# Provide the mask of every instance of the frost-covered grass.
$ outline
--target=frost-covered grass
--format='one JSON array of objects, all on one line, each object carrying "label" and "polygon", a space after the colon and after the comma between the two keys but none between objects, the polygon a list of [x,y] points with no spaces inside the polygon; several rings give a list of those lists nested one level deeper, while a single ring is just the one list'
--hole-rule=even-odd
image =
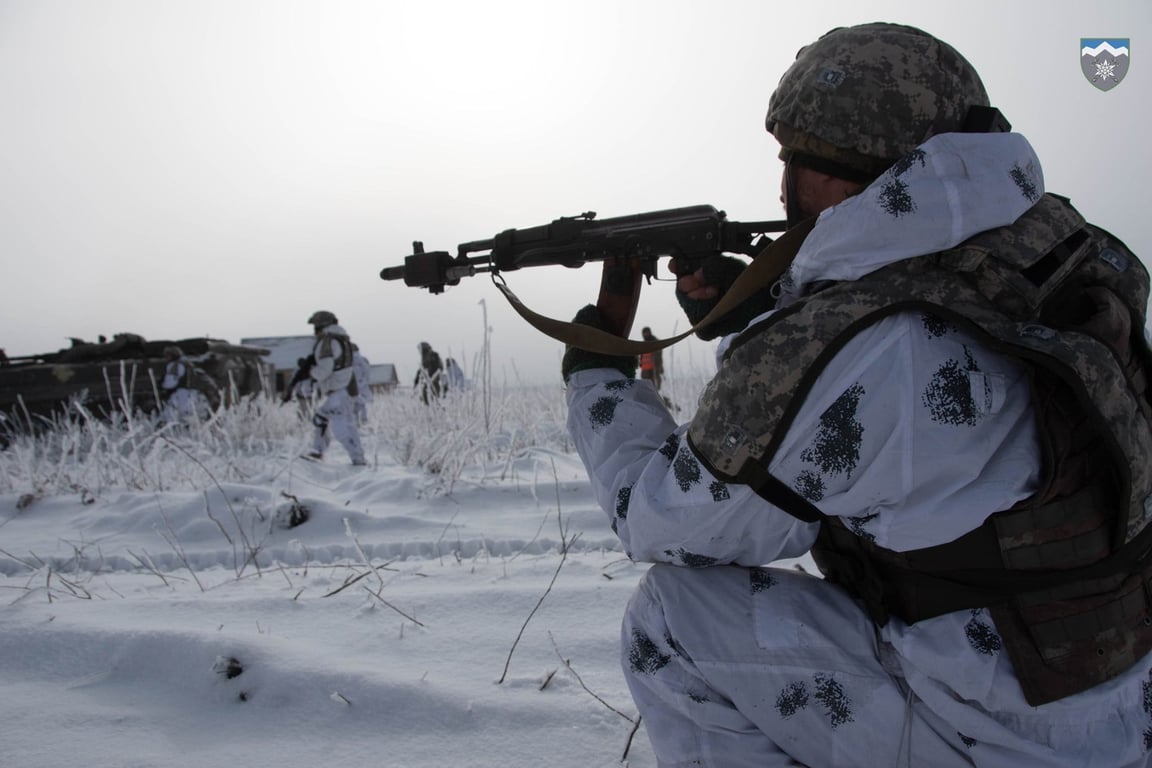
[{"label": "frost-covered grass", "polygon": [[[0,451],[0,492],[35,497],[65,493],[94,497],[113,489],[165,491],[203,489],[217,483],[248,482],[264,478],[268,472],[284,472],[307,450],[312,428],[293,403],[283,404],[276,398],[258,397],[215,410],[205,422],[189,426],[168,424],[141,412],[118,411],[109,418],[98,417],[81,405],[73,404],[65,414],[32,433],[14,433],[6,450]],[[450,394],[426,406],[408,387],[374,397],[361,433],[370,462],[397,464],[424,472],[431,492],[449,493],[467,468],[483,467],[503,479],[516,458],[530,447],[567,454],[573,450],[565,428],[566,412],[562,385],[475,387]],[[684,419],[703,381],[702,375],[665,383],[670,399],[681,406],[677,415]],[[335,441],[329,451],[333,457],[344,453]]]},{"label": "frost-covered grass", "polygon": [[[283,406],[277,398],[257,397],[215,411],[205,422],[191,425],[167,424],[145,413],[119,412],[101,419],[80,405],[72,405],[67,413],[33,433],[15,434],[7,450],[0,451],[0,491],[40,496],[67,492],[96,496],[115,488],[163,491],[206,487],[210,476],[217,482],[246,482],[260,477],[279,461],[286,467],[308,448],[312,428],[292,402]],[[486,407],[478,393],[465,392],[441,399],[431,407],[423,405],[409,389],[377,395],[369,407],[369,417],[361,432],[369,456],[425,470],[430,475],[444,477],[448,486],[466,466],[510,456],[529,444],[565,450],[562,390],[537,388],[502,391]],[[344,452],[336,442],[329,450],[334,456]]]}]

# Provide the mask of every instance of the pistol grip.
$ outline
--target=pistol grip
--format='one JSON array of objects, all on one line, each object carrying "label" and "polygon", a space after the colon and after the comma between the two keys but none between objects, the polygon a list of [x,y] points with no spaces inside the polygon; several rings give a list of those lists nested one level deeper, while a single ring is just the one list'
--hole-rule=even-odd
[{"label": "pistol grip", "polygon": [[629,336],[638,305],[643,275],[643,270],[640,261],[635,259],[624,262],[604,260],[600,290],[596,306],[605,325],[604,330],[624,338]]}]

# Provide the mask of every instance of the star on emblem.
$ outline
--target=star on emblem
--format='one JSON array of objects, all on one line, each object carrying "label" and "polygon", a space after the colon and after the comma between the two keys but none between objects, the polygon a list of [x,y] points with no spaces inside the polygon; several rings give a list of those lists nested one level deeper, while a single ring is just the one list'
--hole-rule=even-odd
[{"label": "star on emblem", "polygon": [[1096,63],[1096,77],[1106,79],[1110,77],[1115,78],[1116,63],[1105,59]]}]

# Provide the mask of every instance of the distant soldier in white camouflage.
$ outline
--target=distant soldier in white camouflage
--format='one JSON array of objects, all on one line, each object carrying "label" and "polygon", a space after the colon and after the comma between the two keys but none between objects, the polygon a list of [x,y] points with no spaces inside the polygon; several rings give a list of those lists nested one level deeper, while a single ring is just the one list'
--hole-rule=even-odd
[{"label": "distant soldier in white camouflage", "polygon": [[160,383],[160,391],[163,402],[161,413],[163,419],[170,423],[192,424],[200,420],[200,397],[192,382],[193,372],[192,366],[186,358],[182,350],[177,345],[171,345],[164,348],[165,367],[164,374]]},{"label": "distant soldier in white camouflage", "polygon": [[444,361],[444,382],[446,391],[462,392],[468,389],[468,381],[459,363],[452,357],[447,357]]},{"label": "distant soldier in white camouflage", "polygon": [[[1148,390],[1152,359],[1144,334],[1149,272],[1121,240],[1084,220],[1067,199],[1046,193],[1040,161],[1027,140],[992,108],[976,70],[951,46],[913,27],[876,23],[835,29],[801,50],[769,99],[766,127],[782,147],[781,195],[793,235],[807,235],[781,280],[700,333],[720,337],[718,368],[691,423],[677,426],[654,388],[634,380],[635,360],[568,348],[563,359],[571,434],[600,502],[631,559],[652,563],[626,611],[622,635],[624,672],[661,766],[1147,766],[1152,758],[1152,402]],[[695,324],[742,275],[744,262],[719,255],[677,281],[677,297]],[[811,553],[825,578],[768,564]],[[576,315],[580,323],[603,324],[591,305]]]},{"label": "distant soldier in white camouflage", "polygon": [[345,448],[354,466],[364,466],[366,461],[354,415],[353,402],[357,392],[353,369],[352,342],[332,312],[322,310],[314,313],[307,321],[313,326],[316,340],[311,354],[315,361],[309,374],[315,382],[322,399],[313,416],[314,431],[313,449],[304,457],[320,461],[333,436]]},{"label": "distant soldier in white camouflage", "polygon": [[426,342],[420,342],[417,347],[421,357],[420,364],[415,377],[413,385],[423,404],[428,405],[440,399],[447,389],[442,361],[440,355]]}]

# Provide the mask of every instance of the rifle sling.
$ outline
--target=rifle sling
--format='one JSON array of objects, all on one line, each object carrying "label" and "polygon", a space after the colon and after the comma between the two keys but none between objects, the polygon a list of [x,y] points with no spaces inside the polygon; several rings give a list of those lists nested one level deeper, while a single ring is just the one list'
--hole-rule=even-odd
[{"label": "rifle sling", "polygon": [[791,263],[816,221],[816,217],[810,217],[789,229],[758,254],[716,305],[702,320],[680,335],[653,341],[635,341],[623,338],[591,326],[563,321],[547,317],[533,311],[523,304],[507,285],[493,276],[493,281],[515,311],[532,326],[546,335],[573,347],[601,354],[620,356],[633,356],[665,348],[674,344],[714,322],[757,292],[768,287],[781,276]]}]

